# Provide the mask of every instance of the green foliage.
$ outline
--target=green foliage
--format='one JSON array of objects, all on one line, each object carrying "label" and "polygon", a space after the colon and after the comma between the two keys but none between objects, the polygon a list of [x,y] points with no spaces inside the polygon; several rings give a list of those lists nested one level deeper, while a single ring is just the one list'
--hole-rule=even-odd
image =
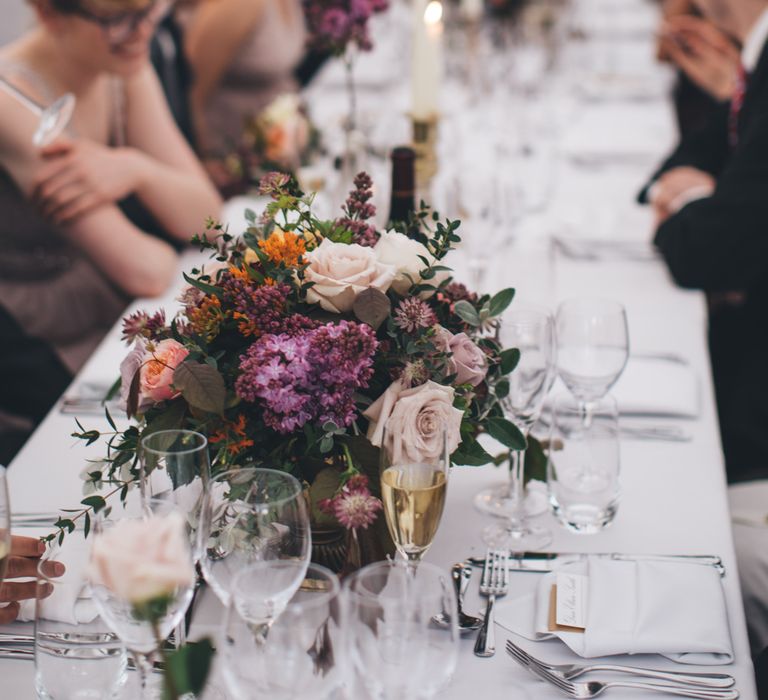
[{"label": "green foliage", "polygon": [[[197,642],[190,642],[179,649],[167,655],[165,672],[166,676],[171,678],[171,683],[164,683],[163,700],[174,700],[188,694],[199,698],[204,689],[211,670],[215,650],[210,639],[206,638]],[[177,695],[173,697],[168,687],[172,687]]]}]

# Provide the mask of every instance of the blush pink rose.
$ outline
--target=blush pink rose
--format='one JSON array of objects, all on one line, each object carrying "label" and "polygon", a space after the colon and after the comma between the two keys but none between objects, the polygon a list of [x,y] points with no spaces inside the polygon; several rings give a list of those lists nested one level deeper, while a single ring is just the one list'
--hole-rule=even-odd
[{"label": "blush pink rose", "polygon": [[184,360],[188,356],[189,352],[184,346],[172,339],[166,339],[154,345],[154,349],[148,349],[146,359],[140,370],[140,389],[142,396],[157,402],[174,398],[179,394],[172,389],[174,371]]},{"label": "blush pink rose", "polygon": [[370,421],[367,437],[373,445],[387,449],[393,464],[409,461],[416,463],[433,463],[441,458],[443,447],[442,435],[445,430],[445,442],[448,454],[452,454],[461,442],[460,428],[464,412],[453,406],[455,392],[453,388],[430,381],[417,387],[405,389],[401,380],[397,380],[363,413]]},{"label": "blush pink rose", "polygon": [[453,336],[449,344],[450,351],[453,353],[452,360],[456,373],[455,384],[469,384],[475,387],[485,379],[488,368],[487,355],[464,333],[460,333]]}]

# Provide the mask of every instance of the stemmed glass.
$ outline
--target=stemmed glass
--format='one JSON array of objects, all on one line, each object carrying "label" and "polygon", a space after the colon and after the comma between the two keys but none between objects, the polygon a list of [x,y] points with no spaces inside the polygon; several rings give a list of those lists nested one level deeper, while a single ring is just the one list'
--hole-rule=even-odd
[{"label": "stemmed glass", "polygon": [[266,698],[273,700],[292,700],[302,698],[327,699],[343,685],[345,677],[343,638],[346,627],[338,577],[326,568],[313,564],[307,569],[305,583],[281,609],[265,640],[254,637],[249,619],[241,616],[240,588],[255,576],[261,575],[258,570],[252,572],[250,565],[241,571],[234,584],[235,592],[224,623],[225,637],[222,649],[224,675],[232,693],[241,699]]},{"label": "stemmed glass", "polygon": [[143,504],[150,500],[166,500],[174,504],[187,517],[194,559],[200,558],[198,530],[203,499],[210,477],[208,442],[203,434],[187,430],[167,430],[155,432],[143,438],[141,442],[140,477],[140,487]]},{"label": "stemmed glass", "polygon": [[[194,582],[190,581],[189,585],[177,585],[172,593],[164,594],[162,609],[153,605],[153,613],[157,619],[153,622],[136,609],[135,604],[123,598],[102,582],[91,580],[93,598],[100,615],[106,624],[121,640],[134,659],[139,675],[142,698],[152,700],[160,696],[160,689],[153,681],[153,661],[158,649],[158,639],[165,639],[182,620],[192,599]],[[148,499],[143,505],[142,518],[170,517],[173,512],[183,521],[185,515],[177,511],[174,505],[167,500]],[[96,518],[94,526],[94,548],[98,538],[103,535],[118,522],[105,510]],[[135,556],[136,543],[125,543],[135,550],[126,556]],[[186,554],[192,564],[192,550],[188,547]]]},{"label": "stemmed glass", "polygon": [[33,144],[38,147],[43,147],[54,141],[66,128],[71,118],[76,102],[74,95],[70,93],[66,93],[60,97],[48,107],[44,107],[30,97],[23,91],[4,77],[0,75],[0,88],[9,94],[22,104],[38,118],[38,125],[33,137]]},{"label": "stemmed glass", "polygon": [[[554,377],[556,348],[553,318],[546,309],[535,307],[520,307],[505,314],[501,326],[501,339],[505,347],[519,348],[521,354],[519,364],[509,376],[510,391],[502,403],[506,417],[517,426],[526,438],[539,416]],[[527,551],[542,548],[551,540],[550,530],[528,524],[524,497],[524,463],[525,451],[510,451],[509,483],[481,491],[475,498],[475,504],[481,511],[507,519],[504,525],[493,524],[484,530],[483,537],[487,544],[496,549],[510,549],[514,551]]]},{"label": "stemmed glass", "polygon": [[[154,432],[142,439],[140,457],[140,489],[143,506],[152,501],[167,501],[186,517],[193,560],[197,565],[201,555],[198,531],[204,494],[210,477],[210,467],[207,437],[199,433],[187,430],[168,430]],[[186,643],[186,622],[182,621],[174,631],[174,642],[177,649]]]},{"label": "stemmed glass", "polygon": [[440,424],[433,427],[432,449],[419,449],[417,455],[413,450],[414,446],[406,444],[402,437],[391,430],[385,429],[380,454],[382,501],[388,530],[401,556],[412,565],[416,566],[432,543],[440,522],[445,502],[450,461],[444,425]]},{"label": "stemmed glass", "polygon": [[571,393],[579,402],[585,427],[591,423],[591,411],[594,404],[604,397],[623,372],[629,357],[629,343],[627,317],[623,306],[615,301],[596,299],[573,299],[563,302],[558,309],[556,319],[559,375]]},{"label": "stemmed glass", "polygon": [[300,482],[285,472],[260,468],[245,468],[219,474],[211,480],[204,502],[201,527],[201,566],[204,578],[224,605],[230,604],[237,574],[244,572],[238,580],[239,613],[253,625],[261,626],[264,634],[273,620],[280,599],[289,600],[304,578],[311,554],[311,538],[307,503]]},{"label": "stemmed glass", "polygon": [[[376,562],[347,577],[344,587],[349,618],[348,629],[348,654],[355,673],[354,681],[357,686],[350,696],[370,700],[399,700],[403,698],[417,698],[423,700],[433,697],[449,683],[457,663],[459,638],[456,615],[457,604],[450,578],[444,571],[429,563],[422,562],[416,570],[402,562]],[[434,618],[440,614],[446,622],[445,626],[434,624]]]},{"label": "stemmed glass", "polygon": [[11,549],[11,520],[10,503],[7,482],[7,471],[5,467],[0,466],[0,583],[4,580],[7,564]]}]

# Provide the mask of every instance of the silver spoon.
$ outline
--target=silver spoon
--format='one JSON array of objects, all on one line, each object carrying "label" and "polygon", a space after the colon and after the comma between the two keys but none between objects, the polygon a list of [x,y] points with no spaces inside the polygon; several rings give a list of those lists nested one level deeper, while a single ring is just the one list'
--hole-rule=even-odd
[{"label": "silver spoon", "polygon": [[[464,634],[479,629],[482,624],[482,619],[464,613],[463,608],[463,600],[472,575],[472,567],[462,563],[457,563],[452,567],[451,574],[452,580],[454,584],[457,599],[458,617],[457,621],[460,633]],[[442,627],[447,627],[450,623],[444,611],[432,617],[433,622]]]}]

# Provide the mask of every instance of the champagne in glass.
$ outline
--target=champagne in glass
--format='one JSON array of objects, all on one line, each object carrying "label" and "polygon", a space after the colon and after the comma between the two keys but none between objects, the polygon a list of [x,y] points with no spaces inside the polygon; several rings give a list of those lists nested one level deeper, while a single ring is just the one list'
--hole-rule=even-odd
[{"label": "champagne in glass", "polygon": [[409,562],[418,563],[433,541],[439,525],[445,502],[450,457],[448,453],[444,426],[440,423],[435,423],[434,443],[437,447],[435,456],[424,455],[422,461],[408,459],[408,450],[399,445],[400,436],[385,431],[381,452],[381,482],[383,506],[388,529],[399,553]]}]

